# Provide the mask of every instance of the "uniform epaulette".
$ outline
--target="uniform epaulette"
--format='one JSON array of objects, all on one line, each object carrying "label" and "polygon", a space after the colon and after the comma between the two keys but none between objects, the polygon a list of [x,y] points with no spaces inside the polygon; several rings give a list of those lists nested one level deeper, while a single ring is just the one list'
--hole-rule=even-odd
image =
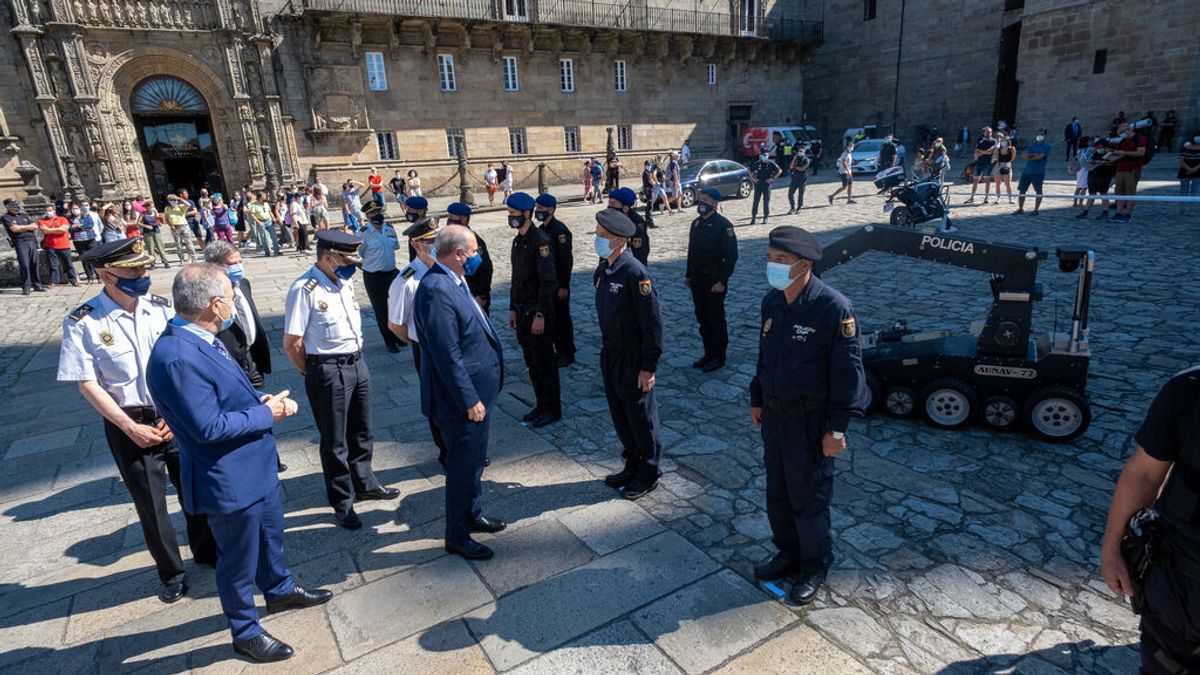
[{"label": "uniform epaulette", "polygon": [[92,312],[95,308],[89,304],[85,303],[76,308],[69,314],[69,318],[75,321],[78,321]]},{"label": "uniform epaulette", "polygon": [[304,284],[303,287],[305,291],[310,292],[316,288],[319,282],[317,278],[313,277],[307,280]]},{"label": "uniform epaulette", "polygon": [[150,297],[150,301],[154,304],[170,308],[172,305],[171,301],[162,296],[152,294]]},{"label": "uniform epaulette", "polygon": [[401,276],[405,279],[409,279],[415,275],[415,269],[410,266],[408,266],[401,272]]}]

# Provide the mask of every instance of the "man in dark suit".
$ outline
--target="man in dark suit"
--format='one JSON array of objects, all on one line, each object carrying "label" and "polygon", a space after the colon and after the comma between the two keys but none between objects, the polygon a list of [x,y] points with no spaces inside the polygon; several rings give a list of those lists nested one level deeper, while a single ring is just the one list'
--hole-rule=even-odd
[{"label": "man in dark suit", "polygon": [[1077,116],[1072,118],[1072,121],[1064,128],[1064,139],[1066,147],[1066,159],[1069,161],[1075,154],[1078,149],[1080,141],[1082,137],[1082,130]]},{"label": "man in dark suit", "polygon": [[[233,287],[235,305],[237,309],[234,323],[228,328],[221,331],[216,335],[256,389],[263,389],[265,382],[265,376],[271,372],[270,344],[252,296],[250,283],[245,274],[240,250],[231,244],[219,239],[207,245],[204,251],[205,262],[223,267]],[[277,457],[277,470],[282,473],[288,469]]]},{"label": "man in dark suit", "polygon": [[482,260],[475,234],[466,226],[454,225],[439,232],[433,242],[438,259],[422,279],[415,296],[415,321],[422,352],[420,379],[422,413],[435,419],[448,450],[446,461],[446,550],[468,559],[484,560],[493,556],[491,549],[470,539],[471,532],[499,532],[507,526],[503,521],[482,516],[480,482],[487,445],[490,414],[503,384],[503,356],[498,336],[468,287],[466,279],[478,270]]},{"label": "man in dark suit", "polygon": [[172,289],[177,313],[154,346],[147,365],[147,385],[164,419],[179,443],[183,506],[187,512],[205,514],[217,544],[216,581],[222,608],[230,624],[235,651],[257,661],[278,661],[291,657],[293,649],[262,630],[254,600],[254,588],[257,584],[265,596],[268,613],[326,603],[333,594],[326,590],[308,591],[296,585],[283,560],[283,514],[280,483],[274,468],[277,450],[271,430],[275,421],[296,413],[297,407],[286,391],[271,396],[255,389],[216,335],[235,323],[236,306],[232,286],[223,268],[206,263],[186,266],[175,278]]}]

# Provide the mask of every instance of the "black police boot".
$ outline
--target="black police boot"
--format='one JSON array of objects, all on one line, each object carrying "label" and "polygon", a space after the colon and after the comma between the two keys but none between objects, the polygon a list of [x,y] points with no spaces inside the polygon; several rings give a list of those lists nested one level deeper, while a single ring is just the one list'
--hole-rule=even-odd
[{"label": "black police boot", "polygon": [[541,428],[560,420],[562,416],[561,412],[546,412],[530,422],[530,427],[535,428]]},{"label": "black police boot", "polygon": [[162,585],[159,591],[158,596],[161,602],[168,604],[174,603],[186,595],[188,588],[186,581],[181,580],[176,582],[166,583]]},{"label": "black police boot", "polygon": [[798,570],[798,564],[789,556],[780,552],[769,560],[754,567],[754,577],[759,580],[768,581],[780,579]]},{"label": "black police boot", "polygon": [[810,604],[814,599],[819,589],[826,579],[826,573],[822,571],[805,575],[796,582],[791,589],[785,599],[785,603],[794,606],[804,606]]},{"label": "black police boot", "polygon": [[706,354],[692,363],[691,367],[700,369],[705,367],[712,359],[711,357]]},{"label": "black police boot", "polygon": [[543,412],[541,408],[536,406],[521,418],[523,422],[531,422],[538,418],[542,416]]},{"label": "black police boot", "polygon": [[710,373],[724,367],[725,363],[725,358],[715,358],[703,365],[702,370],[703,373]]},{"label": "black police boot", "polygon": [[625,467],[618,473],[607,475],[604,480],[605,484],[610,487],[617,489],[624,488],[633,480],[636,475],[636,464],[630,461],[626,461]]},{"label": "black police boot", "polygon": [[358,530],[362,528],[363,524],[360,518],[351,507],[347,512],[343,514],[335,512],[335,518],[340,526],[349,530]]},{"label": "black police boot", "polygon": [[621,492],[622,497],[631,501],[639,499],[655,489],[658,484],[658,477],[641,474],[634,478]]}]

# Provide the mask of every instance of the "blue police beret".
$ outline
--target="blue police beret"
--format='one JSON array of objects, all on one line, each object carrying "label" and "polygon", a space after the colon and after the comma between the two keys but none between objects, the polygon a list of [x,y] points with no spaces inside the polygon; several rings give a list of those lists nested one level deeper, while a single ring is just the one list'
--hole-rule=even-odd
[{"label": "blue police beret", "polygon": [[535,206],[535,201],[531,196],[524,192],[515,192],[507,198],[505,203],[507,207],[521,211],[532,210]]},{"label": "blue police beret", "polygon": [[622,204],[628,206],[633,206],[637,201],[637,195],[631,188],[623,187],[612,191],[609,196],[611,199],[615,199]]},{"label": "blue police beret", "polygon": [[447,208],[448,214],[453,215],[467,217],[471,216],[472,210],[469,206],[461,202],[452,202]]},{"label": "blue police beret", "polygon": [[544,193],[537,197],[535,201],[537,205],[549,208],[555,208],[557,205],[557,199],[552,194]]},{"label": "blue police beret", "polygon": [[597,223],[606,230],[618,236],[625,237],[632,237],[636,232],[636,228],[632,221],[623,213],[615,209],[601,209],[595,216]]},{"label": "blue police beret", "polygon": [[405,201],[405,206],[411,209],[420,210],[424,210],[428,208],[428,203],[427,199],[421,196],[410,196]]},{"label": "blue police beret", "polygon": [[705,188],[701,190],[702,194],[709,197],[715,201],[719,202],[722,200],[722,196],[718,190],[714,188]]},{"label": "blue police beret", "polygon": [[823,252],[822,248],[812,234],[805,230],[794,226],[780,226],[770,231],[769,236],[768,247],[784,251],[812,261],[822,260]]}]

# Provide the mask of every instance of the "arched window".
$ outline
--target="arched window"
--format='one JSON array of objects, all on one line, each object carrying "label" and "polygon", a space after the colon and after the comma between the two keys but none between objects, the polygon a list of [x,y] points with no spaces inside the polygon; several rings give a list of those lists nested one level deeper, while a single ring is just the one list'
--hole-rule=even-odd
[{"label": "arched window", "polygon": [[143,81],[135,90],[131,100],[132,112],[136,114],[207,114],[208,110],[203,98],[193,86],[178,78],[166,76],[159,76]]}]

